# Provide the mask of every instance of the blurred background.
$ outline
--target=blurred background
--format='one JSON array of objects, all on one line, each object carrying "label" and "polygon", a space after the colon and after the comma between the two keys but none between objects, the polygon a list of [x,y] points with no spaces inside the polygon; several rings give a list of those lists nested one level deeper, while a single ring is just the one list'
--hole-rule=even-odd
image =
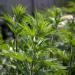
[{"label": "blurred background", "polygon": [[[37,8],[37,10],[41,9],[41,10],[49,8],[53,6],[64,7],[69,7],[69,8],[73,6],[75,6],[74,4],[75,0],[0,0],[0,13],[1,15],[3,11],[10,12],[10,9],[14,6],[20,4],[24,5],[27,9],[28,11],[28,13],[33,14],[33,13]],[[73,10],[71,12],[75,10],[73,8]],[[66,8],[66,10],[67,10],[67,9]],[[69,11],[70,13],[70,10]]]}]

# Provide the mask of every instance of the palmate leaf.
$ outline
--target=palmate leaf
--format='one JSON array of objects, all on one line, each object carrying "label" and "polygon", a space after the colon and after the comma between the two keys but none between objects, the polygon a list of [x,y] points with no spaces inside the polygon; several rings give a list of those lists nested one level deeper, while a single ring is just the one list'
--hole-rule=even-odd
[{"label": "palmate leaf", "polygon": [[28,35],[33,36],[31,37],[35,36],[36,33],[36,29],[32,28],[34,29],[30,29],[27,25],[21,25],[20,23],[20,26],[22,30],[19,34],[20,35],[24,35],[22,36]]},{"label": "palmate leaf", "polygon": [[64,51],[61,50],[57,48],[48,48],[48,49],[53,55],[54,56],[58,59],[63,60],[69,61],[70,59],[70,55]]},{"label": "palmate leaf", "polygon": [[31,57],[30,57],[25,54],[24,54],[17,52],[12,52],[8,51],[10,52],[6,51],[4,51],[0,53],[1,56],[3,56],[11,58],[14,60],[25,61],[25,60],[31,63],[33,62],[31,61],[33,61]]},{"label": "palmate leaf", "polygon": [[[42,64],[44,68],[42,68],[41,70],[42,74],[46,74],[47,75],[47,74],[52,75],[63,75],[61,74],[66,75],[66,70],[65,72],[66,67],[65,66],[61,66],[63,65],[61,64],[55,60],[51,61],[53,60],[49,61],[51,60],[42,60],[41,62],[41,66]],[[62,71],[59,73],[57,72]],[[45,66],[46,67],[44,67],[44,66]],[[40,74],[40,71],[39,72]],[[39,75],[39,74],[38,73],[38,75]]]},{"label": "palmate leaf", "polygon": [[61,17],[62,11],[61,9],[54,6],[50,9],[47,9],[46,15],[48,15],[48,17],[58,17],[60,15]]},{"label": "palmate leaf", "polygon": [[14,23],[15,23],[12,17],[13,16],[7,15],[9,14],[5,14],[1,17],[0,18],[2,19],[7,23],[15,25]]},{"label": "palmate leaf", "polygon": [[36,18],[35,16],[36,21],[36,25],[37,35],[45,37],[43,36],[46,36],[50,34],[52,29],[49,23],[50,22],[46,20],[44,16],[41,16],[43,15],[37,12],[36,13]]},{"label": "palmate leaf", "polygon": [[12,11],[13,13],[16,17],[18,19],[22,17],[23,17],[23,16],[26,12],[25,6],[24,8],[23,6],[19,4],[19,5],[14,8],[12,8]]},{"label": "palmate leaf", "polygon": [[22,23],[25,24],[25,23],[30,24],[33,28],[36,24],[36,22],[35,18],[30,15],[25,15],[22,20]]},{"label": "palmate leaf", "polygon": [[20,25],[18,25],[22,28],[22,32],[21,30],[20,34],[25,33],[22,35],[26,34],[25,35],[35,36],[36,34],[37,29],[36,28],[36,21],[32,16],[28,15],[26,16],[24,16],[24,18],[22,20]]},{"label": "palmate leaf", "polygon": [[13,17],[7,14],[5,14],[0,18],[4,20],[4,21],[7,25],[7,27],[11,29],[11,31],[15,33],[16,29],[15,31],[16,23],[13,19]]},{"label": "palmate leaf", "polygon": [[0,53],[0,55],[1,55],[12,58],[17,60],[24,61],[25,60],[25,56],[23,54],[16,52],[2,52],[4,53]]},{"label": "palmate leaf", "polygon": [[57,70],[62,69],[60,70],[65,70],[67,68],[61,65],[61,64],[54,61],[55,60],[52,61],[48,60],[44,60],[44,64],[52,69]]},{"label": "palmate leaf", "polygon": [[20,31],[21,33],[22,28],[18,25],[20,24],[12,19],[14,18],[9,15],[5,14],[3,15],[5,16],[1,17],[7,24],[7,25],[10,29],[15,35],[19,34]]}]

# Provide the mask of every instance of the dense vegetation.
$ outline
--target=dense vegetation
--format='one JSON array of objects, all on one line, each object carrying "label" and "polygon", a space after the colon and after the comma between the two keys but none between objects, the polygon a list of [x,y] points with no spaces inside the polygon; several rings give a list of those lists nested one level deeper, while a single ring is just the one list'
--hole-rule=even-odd
[{"label": "dense vegetation", "polygon": [[11,15],[9,14],[5,14],[0,18],[3,19],[6,23],[9,28],[10,28],[13,33],[15,38],[10,38],[6,40],[3,40],[1,32],[0,35],[0,75],[74,75],[75,73],[75,49],[75,24],[74,17],[72,18],[64,19],[64,17],[62,17],[66,14],[63,14],[62,10],[59,8],[54,7],[45,11],[46,12],[39,12],[35,11],[35,15],[34,17],[28,14],[27,14],[26,10],[23,6],[19,5],[12,9],[12,11]]}]

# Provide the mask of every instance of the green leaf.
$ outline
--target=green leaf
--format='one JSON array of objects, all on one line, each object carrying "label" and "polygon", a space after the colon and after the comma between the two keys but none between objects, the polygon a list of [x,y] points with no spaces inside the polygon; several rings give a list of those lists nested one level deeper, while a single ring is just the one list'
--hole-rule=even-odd
[{"label": "green leaf", "polygon": [[71,41],[72,46],[74,46],[75,48],[75,39],[74,37]]},{"label": "green leaf", "polygon": [[1,53],[1,55],[12,58],[17,60],[24,61],[25,60],[25,56],[23,54],[16,52],[8,52],[4,53]]},{"label": "green leaf", "polygon": [[22,18],[24,14],[25,16],[26,11],[25,7],[19,4],[20,5],[15,6],[17,7],[12,8],[13,15],[15,16],[16,20],[16,21],[20,21]]},{"label": "green leaf", "polygon": [[0,49],[3,50],[9,50],[9,45],[7,44],[2,44],[1,46],[0,44]]}]

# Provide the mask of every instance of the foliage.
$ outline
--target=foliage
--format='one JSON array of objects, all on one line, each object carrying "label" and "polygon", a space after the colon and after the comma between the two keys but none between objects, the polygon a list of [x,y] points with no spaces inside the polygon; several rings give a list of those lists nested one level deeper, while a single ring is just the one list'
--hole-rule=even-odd
[{"label": "foliage", "polygon": [[[61,19],[61,13],[62,13],[61,9],[57,8],[54,7],[53,12],[52,9],[50,9],[47,11],[48,15],[47,14],[43,14],[39,12],[35,12],[35,17],[32,16],[28,14],[27,15],[25,10],[24,12],[24,7],[20,5],[13,8],[13,17],[10,15],[5,14],[0,18],[4,19],[14,34],[15,35],[15,39],[11,39],[6,42],[3,42],[1,35],[0,38],[1,38],[0,41],[1,41],[0,48],[0,72],[1,70],[0,75],[69,75],[69,74],[71,75],[73,66],[75,62],[74,59],[74,55],[73,53],[75,45],[74,40],[75,35],[74,34],[74,30],[75,26],[74,26],[74,22],[69,22],[67,21],[66,25],[63,29],[59,29],[58,26],[60,22],[64,22]],[[52,11],[51,13],[48,11]],[[72,25],[73,27],[71,27]]]},{"label": "foliage", "polygon": [[75,14],[75,0],[66,0],[64,3],[63,10],[67,13],[71,14]]}]

